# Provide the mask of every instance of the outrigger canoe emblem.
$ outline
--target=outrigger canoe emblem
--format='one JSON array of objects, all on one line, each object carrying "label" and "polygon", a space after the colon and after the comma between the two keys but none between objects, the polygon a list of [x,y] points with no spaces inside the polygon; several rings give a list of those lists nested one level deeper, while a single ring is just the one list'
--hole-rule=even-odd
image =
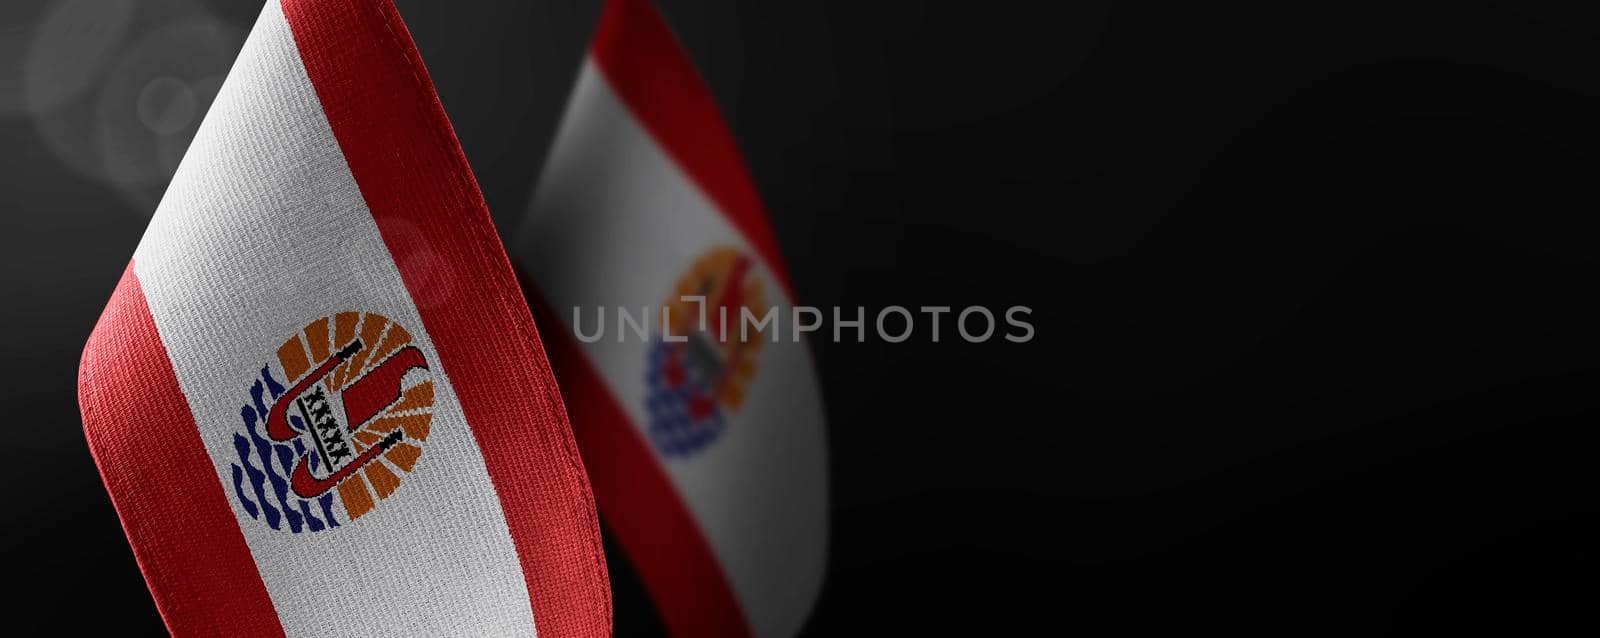
[{"label": "outrigger canoe emblem", "polygon": [[[759,327],[751,332],[739,327],[745,316],[762,317],[772,308],[765,300],[763,280],[757,275],[755,261],[735,247],[714,247],[697,258],[679,279],[668,301],[671,334],[682,340],[668,341],[665,335],[657,335],[648,346],[646,368],[648,432],[658,451],[667,457],[688,458],[709,447],[722,435],[743,404],[746,388],[755,377],[760,351],[771,329]],[[692,298],[705,300],[701,302],[685,301]]]},{"label": "outrigger canoe emblem", "polygon": [[[291,404],[300,413],[301,421],[314,443],[315,450],[302,455],[292,474],[291,485],[296,495],[308,499],[321,495],[389,449],[403,438],[403,430],[397,428],[358,454],[353,452],[347,434],[355,432],[384,409],[401,401],[401,378],[410,370],[428,368],[420,350],[414,346],[406,346],[346,387],[342,393],[347,422],[343,426],[333,413],[328,395],[319,383],[337,367],[348,362],[352,356],[363,349],[363,343],[356,339],[330,357],[291,388],[285,397],[293,400],[278,400],[269,413],[267,428],[269,437],[278,442],[291,442],[302,434],[289,424],[288,414]],[[320,479],[312,474],[309,457],[313,453],[318,454],[326,471]]]},{"label": "outrigger canoe emblem", "polygon": [[233,467],[235,493],[246,513],[276,529],[315,531],[336,527],[364,515],[396,491],[402,477],[413,470],[429,432],[434,400],[430,366],[423,352],[403,327],[376,313],[345,312],[319,319],[285,341],[277,352],[276,361],[261,369],[261,378],[250,387],[252,402],[242,408],[244,431],[234,435],[238,461]]}]

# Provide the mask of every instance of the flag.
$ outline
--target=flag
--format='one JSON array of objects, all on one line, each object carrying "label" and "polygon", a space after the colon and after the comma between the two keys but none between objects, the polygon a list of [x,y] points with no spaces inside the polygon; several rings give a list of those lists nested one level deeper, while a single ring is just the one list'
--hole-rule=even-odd
[{"label": "flag", "polygon": [[161,615],[174,635],[606,635],[610,630],[609,588],[591,493],[542,345],[483,200],[407,30],[388,0],[272,0],[267,3],[177,172],[82,355],[79,395],[88,443]]},{"label": "flag", "polygon": [[[645,0],[610,0],[606,5],[530,207],[512,243],[561,385],[606,528],[615,535],[673,635],[789,636],[800,630],[824,580],[827,538],[827,485],[823,408],[807,344],[779,328],[788,321],[795,294],[760,199],[710,94],[663,20]],[[757,321],[773,318],[764,328],[739,328],[746,312]]]}]

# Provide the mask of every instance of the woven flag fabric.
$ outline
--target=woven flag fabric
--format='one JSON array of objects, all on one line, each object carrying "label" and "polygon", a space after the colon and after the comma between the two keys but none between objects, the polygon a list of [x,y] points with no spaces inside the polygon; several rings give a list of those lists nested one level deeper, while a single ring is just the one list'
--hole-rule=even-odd
[{"label": "woven flag fabric", "polygon": [[609,635],[610,594],[591,492],[544,349],[480,194],[406,28],[388,0],[270,0],[256,23],[84,350],[80,374],[80,401],[89,445],[160,613],[173,634],[258,636]]},{"label": "woven flag fabric", "polygon": [[[713,99],[663,20],[645,0],[608,1],[530,207],[513,244],[560,380],[606,527],[614,533],[674,636],[786,636],[799,632],[822,586],[827,548],[827,482],[823,408],[808,346],[787,329],[795,295],[762,204]],[[744,331],[738,327],[745,314],[776,322]]]}]

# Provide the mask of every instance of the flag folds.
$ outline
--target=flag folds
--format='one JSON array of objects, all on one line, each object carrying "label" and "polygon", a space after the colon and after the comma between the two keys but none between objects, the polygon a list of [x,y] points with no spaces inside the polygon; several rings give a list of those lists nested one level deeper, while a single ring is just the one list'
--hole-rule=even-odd
[{"label": "flag folds", "polygon": [[531,204],[513,245],[566,400],[605,523],[619,541],[674,636],[785,636],[799,632],[822,585],[827,547],[827,484],[823,408],[807,344],[779,326],[789,322],[795,295],[763,206],[716,104],[667,26],[646,0],[609,0]]},{"label": "flag folds", "polygon": [[406,29],[388,0],[270,0],[250,35],[84,350],[80,373],[80,400],[88,443],[167,628],[177,635],[605,635],[611,630],[609,589],[590,490],[543,347],[472,176]]}]

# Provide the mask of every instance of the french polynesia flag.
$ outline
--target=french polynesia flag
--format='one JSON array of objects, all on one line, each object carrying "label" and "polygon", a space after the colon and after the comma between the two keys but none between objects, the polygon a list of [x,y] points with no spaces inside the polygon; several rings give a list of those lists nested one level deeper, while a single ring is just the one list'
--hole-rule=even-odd
[{"label": "french polynesia flag", "polygon": [[160,613],[175,635],[566,636],[608,635],[611,627],[608,581],[590,488],[538,335],[476,184],[404,25],[388,0],[272,0],[266,5],[82,354],[80,400],[88,442]]},{"label": "french polynesia flag", "polygon": [[[827,481],[823,408],[808,349],[791,331],[793,289],[752,181],[707,89],[663,20],[645,0],[608,0],[530,208],[513,242],[565,399],[603,517],[648,589],[670,633],[679,636],[788,636],[800,631],[824,579],[827,538]],[[740,333],[745,311],[758,320],[774,309],[776,324]]]}]

